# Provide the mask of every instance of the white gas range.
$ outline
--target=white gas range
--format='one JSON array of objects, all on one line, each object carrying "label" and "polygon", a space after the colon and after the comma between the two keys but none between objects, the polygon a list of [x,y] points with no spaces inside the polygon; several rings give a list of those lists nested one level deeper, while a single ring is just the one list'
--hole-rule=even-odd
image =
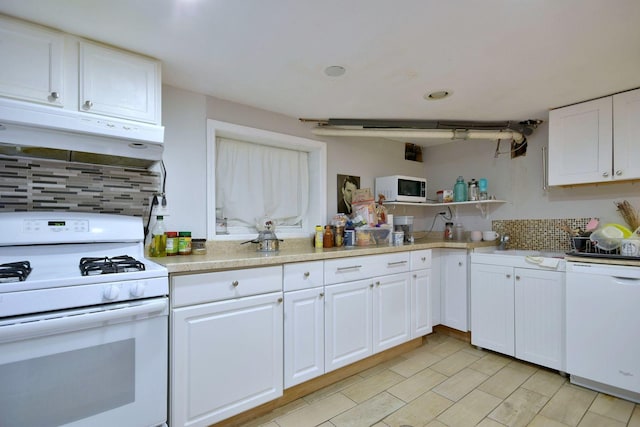
[{"label": "white gas range", "polygon": [[105,214],[57,212],[0,213],[0,379],[0,412],[5,426],[57,425],[80,426],[150,426],[165,425],[167,416],[168,274],[165,268],[145,258],[142,218]]}]

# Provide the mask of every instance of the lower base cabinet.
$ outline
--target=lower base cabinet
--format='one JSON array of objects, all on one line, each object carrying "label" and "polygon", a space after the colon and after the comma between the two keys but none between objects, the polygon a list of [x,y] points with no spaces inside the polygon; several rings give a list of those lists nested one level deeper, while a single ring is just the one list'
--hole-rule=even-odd
[{"label": "lower base cabinet", "polygon": [[564,273],[561,272],[471,263],[471,295],[472,345],[492,350],[560,371],[565,371],[565,314],[565,299]]}]

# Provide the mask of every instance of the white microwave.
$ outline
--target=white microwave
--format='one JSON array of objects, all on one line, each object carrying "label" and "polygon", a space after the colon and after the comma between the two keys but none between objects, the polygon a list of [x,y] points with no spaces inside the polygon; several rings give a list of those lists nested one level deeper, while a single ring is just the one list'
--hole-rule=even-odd
[{"label": "white microwave", "polygon": [[404,202],[427,203],[427,180],[423,178],[395,175],[393,176],[379,177],[375,178],[375,193],[376,199],[378,194],[382,194],[387,202]]}]

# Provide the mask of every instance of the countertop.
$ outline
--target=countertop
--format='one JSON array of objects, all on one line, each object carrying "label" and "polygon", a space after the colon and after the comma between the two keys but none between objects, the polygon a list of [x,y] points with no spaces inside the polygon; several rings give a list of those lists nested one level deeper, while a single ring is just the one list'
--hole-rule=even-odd
[{"label": "countertop", "polygon": [[441,248],[470,249],[478,247],[495,246],[495,242],[482,242],[446,241],[439,239],[423,238],[418,240],[414,243],[401,246],[361,246],[321,249],[316,249],[311,246],[310,239],[290,239],[281,243],[279,252],[275,254],[264,254],[256,251],[254,245],[241,245],[237,242],[208,242],[206,255],[187,255],[156,258],[150,258],[155,262],[166,267],[170,274],[178,274],[265,266],[289,263],[321,260],[391,253],[426,249]]}]

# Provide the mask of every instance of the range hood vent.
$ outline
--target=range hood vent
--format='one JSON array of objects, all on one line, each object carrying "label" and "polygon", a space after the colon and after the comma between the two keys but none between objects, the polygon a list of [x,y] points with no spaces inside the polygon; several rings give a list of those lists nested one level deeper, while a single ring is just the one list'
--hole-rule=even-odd
[{"label": "range hood vent", "polygon": [[162,159],[164,134],[164,128],[160,126],[120,119],[102,117],[90,114],[65,110],[47,106],[33,105],[6,99],[0,99],[0,155],[37,158],[147,169]]}]

